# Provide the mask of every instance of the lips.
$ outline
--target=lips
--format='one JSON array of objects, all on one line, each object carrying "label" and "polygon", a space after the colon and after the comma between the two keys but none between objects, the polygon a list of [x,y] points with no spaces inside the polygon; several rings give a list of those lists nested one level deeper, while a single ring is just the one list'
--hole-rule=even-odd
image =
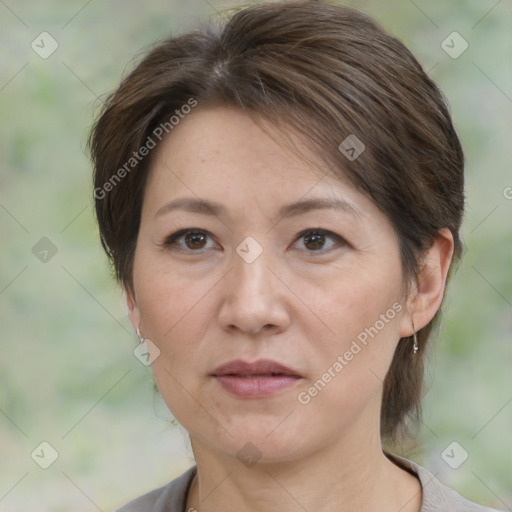
[{"label": "lips", "polygon": [[301,377],[299,373],[281,364],[271,360],[260,360],[250,363],[240,360],[236,360],[225,364],[218,367],[213,373],[214,376],[218,376],[231,375],[248,377],[253,376],[272,376],[283,375]]},{"label": "lips", "polygon": [[225,390],[239,397],[248,398],[261,398],[270,396],[288,389],[296,384],[302,377],[298,372],[277,362],[270,360],[260,360],[250,363],[240,360],[235,360],[227,363],[218,367],[212,374]]}]

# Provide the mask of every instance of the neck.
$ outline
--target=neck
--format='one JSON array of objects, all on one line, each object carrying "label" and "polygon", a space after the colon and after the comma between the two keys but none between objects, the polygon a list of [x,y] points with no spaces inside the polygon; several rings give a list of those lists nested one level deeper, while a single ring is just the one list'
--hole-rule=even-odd
[{"label": "neck", "polygon": [[219,455],[196,439],[192,443],[197,465],[197,475],[192,484],[188,497],[186,510],[193,508],[200,512],[215,512],[231,510],[242,510],[246,512],[262,512],[277,508],[282,512],[295,512],[299,510],[322,512],[332,511],[335,502],[337,512],[360,510],[367,512],[384,512],[388,511],[419,512],[421,504],[421,486],[416,478],[387,459],[382,450],[379,437],[360,428],[352,435],[298,460],[271,463],[259,462],[251,467],[246,467],[236,458]]}]

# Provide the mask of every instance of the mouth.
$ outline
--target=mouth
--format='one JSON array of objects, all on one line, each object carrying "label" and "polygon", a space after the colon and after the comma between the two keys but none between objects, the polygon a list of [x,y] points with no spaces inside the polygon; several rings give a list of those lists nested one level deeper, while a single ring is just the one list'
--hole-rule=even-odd
[{"label": "mouth", "polygon": [[286,390],[294,386],[297,382],[303,378],[297,371],[271,360],[260,360],[250,363],[240,360],[236,360],[220,366],[211,374],[221,385],[223,389],[236,396],[246,398],[261,398],[271,396]]}]

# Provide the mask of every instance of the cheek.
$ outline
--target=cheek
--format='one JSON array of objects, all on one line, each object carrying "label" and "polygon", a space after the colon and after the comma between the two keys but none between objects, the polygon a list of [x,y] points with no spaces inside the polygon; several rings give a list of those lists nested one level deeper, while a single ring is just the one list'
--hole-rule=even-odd
[{"label": "cheek", "polygon": [[139,272],[137,285],[137,296],[145,336],[158,346],[160,354],[152,365],[155,381],[165,403],[179,422],[189,428],[194,428],[194,422],[190,423],[191,419],[197,417],[205,421],[204,412],[199,402],[191,397],[197,395],[197,368],[201,368],[202,342],[213,320],[209,312],[211,308],[211,298],[208,292],[214,285],[207,280],[198,280],[193,283],[189,279],[185,279],[175,272],[155,272],[155,265],[147,266],[147,273]]},{"label": "cheek", "polygon": [[[302,389],[305,393],[299,403],[311,402],[310,414],[317,410],[319,414],[322,407],[335,410],[342,406],[346,412],[358,410],[381,390],[382,384],[392,359],[399,336],[399,318],[403,307],[400,294],[401,276],[400,268],[388,267],[387,272],[354,272],[332,282],[329,288],[333,292],[321,295],[321,300],[315,304],[322,320],[329,326],[328,336],[317,338],[312,356],[315,371],[313,379]],[[312,343],[315,339],[311,332],[309,336]]]},{"label": "cheek", "polygon": [[179,272],[168,268],[160,272],[155,264],[149,264],[138,272],[136,285],[137,298],[143,324],[148,337],[152,336],[155,343],[164,345],[169,341],[187,334],[191,343],[194,339],[189,330],[199,327],[198,320],[207,322],[208,318],[205,314],[209,301],[208,293],[215,283],[210,278],[192,280],[181,276]]},{"label": "cheek", "polygon": [[331,345],[335,348],[342,348],[358,337],[364,340],[364,333],[376,326],[377,330],[387,337],[397,332],[397,319],[399,311],[402,307],[400,303],[400,296],[401,274],[393,267],[389,267],[385,270],[379,271],[374,269],[370,272],[362,270],[357,272],[351,272],[330,281],[328,285],[323,284],[316,289],[303,289],[303,297],[309,295],[319,318],[325,326],[324,332],[328,334],[326,338],[332,341]]},{"label": "cheek", "polygon": [[136,286],[137,296],[144,336],[157,345],[161,355],[151,364],[157,385],[168,407],[179,415],[179,411],[184,408],[194,408],[194,403],[189,403],[189,398],[184,389],[194,392],[198,384],[195,379],[198,368],[205,367],[202,358],[206,355],[201,341],[206,338],[214,320],[212,313],[212,302],[214,282],[210,283],[210,279],[202,279],[192,282],[175,272],[155,272],[155,265],[148,265],[146,272],[140,270]]},{"label": "cheek", "polygon": [[387,297],[364,294],[365,301],[361,301],[360,294],[348,294],[344,297],[337,297],[337,311],[332,311],[328,321],[337,328],[336,341],[316,347],[314,353],[316,371],[312,377],[297,393],[298,411],[305,425],[304,430],[317,428],[318,418],[322,418],[326,437],[339,435],[339,432],[349,428],[357,418],[365,418],[369,425],[379,413],[383,382],[392,359],[398,338],[398,319],[402,305],[391,294]]}]

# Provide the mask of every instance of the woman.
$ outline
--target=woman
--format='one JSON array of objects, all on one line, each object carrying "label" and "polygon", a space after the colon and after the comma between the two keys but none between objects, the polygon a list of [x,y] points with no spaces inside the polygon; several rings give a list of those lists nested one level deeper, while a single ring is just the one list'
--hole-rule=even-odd
[{"label": "woman", "polygon": [[405,47],[358,10],[310,2],[276,2],[245,8],[220,27],[213,26],[159,43],[125,80],[107,102],[90,138],[94,167],[96,210],[102,243],[125,290],[131,322],[142,343],[140,353],[152,366],[157,386],[169,409],[190,435],[196,465],[174,481],[127,504],[120,512],[272,510],[415,512],[489,510],[465,499],[414,462],[391,453],[409,434],[419,416],[424,361],[430,331],[438,317],[447,281],[462,248],[459,234],[464,204],[463,153],[441,93]]}]

